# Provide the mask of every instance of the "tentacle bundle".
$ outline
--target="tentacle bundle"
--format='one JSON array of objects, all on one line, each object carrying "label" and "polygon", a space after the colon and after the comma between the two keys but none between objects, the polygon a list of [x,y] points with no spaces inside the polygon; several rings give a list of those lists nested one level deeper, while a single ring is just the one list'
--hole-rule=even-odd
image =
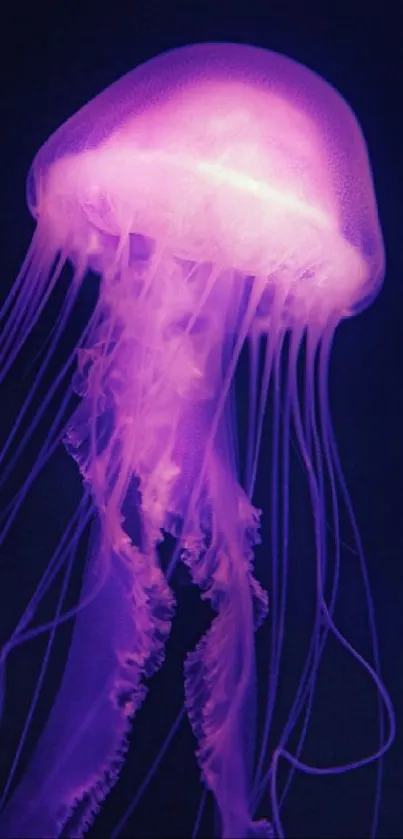
[{"label": "tentacle bundle", "polygon": [[[188,655],[185,666],[185,691],[187,712],[198,743],[197,755],[205,783],[214,793],[221,813],[223,837],[272,836],[271,827],[267,822],[254,823],[250,814],[249,795],[254,756],[254,720],[255,684],[253,634],[267,614],[267,597],[252,573],[253,546],[259,541],[258,528],[258,515],[239,488],[236,509],[238,516],[228,520],[235,522],[229,531],[220,521],[217,506],[205,501],[204,513],[197,532],[185,539],[186,548],[183,558],[190,569],[193,579],[203,590],[203,597],[209,598],[217,614],[211,626],[194,651]],[[231,499],[226,501],[231,507]]]}]

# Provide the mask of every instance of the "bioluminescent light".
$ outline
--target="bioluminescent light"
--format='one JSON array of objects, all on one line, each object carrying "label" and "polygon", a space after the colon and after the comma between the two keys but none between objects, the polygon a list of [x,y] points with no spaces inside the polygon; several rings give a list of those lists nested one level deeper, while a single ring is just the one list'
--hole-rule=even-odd
[{"label": "bioluminescent light", "polygon": [[[2,653],[3,703],[8,661],[14,649],[41,632],[49,634],[49,647],[60,624],[74,618],[74,635],[60,690],[22,781],[14,786],[15,773],[37,699],[35,693],[2,801],[0,837],[82,837],[117,778],[125,754],[127,734],[146,692],[145,682],[161,665],[175,607],[170,581],[176,563],[184,563],[216,614],[209,630],[185,661],[185,708],[198,744],[197,755],[204,785],[214,794],[225,838],[282,836],[281,806],[277,785],[279,760],[297,770],[319,774],[339,773],[380,759],[394,737],[393,709],[380,677],[373,611],[363,557],[330,421],[327,384],[330,348],[337,324],[368,306],[379,290],[384,276],[384,250],[365,142],[352,111],[334,89],[308,69],[283,56],[246,45],[210,44],[180,48],[147,62],[113,84],[60,127],[40,149],[29,172],[26,199],[37,226],[26,260],[1,312],[0,378],[12,376],[15,362],[52,296],[67,261],[74,270],[63,306],[46,343],[35,380],[0,454],[9,458],[1,480],[6,480],[67,371],[76,365],[30,471],[22,481],[2,521],[2,539],[40,469],[62,441],[77,463],[85,486],[85,497]],[[366,670],[379,693],[379,749],[341,766],[313,767],[301,755],[322,654],[330,635]],[[310,643],[295,699],[275,748],[268,748],[282,657],[287,596],[290,470],[289,455],[292,439],[304,466],[309,497],[306,512],[314,531],[316,604]],[[368,611],[374,661],[364,659],[338,628],[334,618],[340,567],[340,504],[352,522]],[[39,626],[32,621],[56,574],[68,569],[80,534],[88,521],[90,502],[96,525],[79,604],[67,612],[61,597],[53,622]],[[270,537],[265,554],[273,580],[267,595],[254,576],[253,553],[259,538],[259,512],[252,506],[268,396],[272,413]],[[18,445],[15,439],[60,341],[74,318],[82,286],[95,282],[99,275],[99,294],[93,314]],[[245,344],[250,354],[249,418],[244,462],[239,464],[233,390],[238,361]],[[255,631],[265,619],[272,622],[267,671],[267,705],[263,729],[257,737],[253,722],[256,698]],[[162,569],[157,549],[167,533],[177,541],[169,568]],[[301,716],[306,720],[297,752],[289,750],[289,737]],[[268,819],[255,819],[256,807],[266,794]],[[327,526],[330,520],[334,537],[331,558]],[[304,386],[296,372],[303,361]]]}]

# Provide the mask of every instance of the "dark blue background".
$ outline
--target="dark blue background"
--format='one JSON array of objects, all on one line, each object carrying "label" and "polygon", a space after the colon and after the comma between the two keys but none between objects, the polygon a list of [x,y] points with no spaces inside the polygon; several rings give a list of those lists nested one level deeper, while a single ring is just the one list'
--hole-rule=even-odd
[{"label": "dark blue background", "polygon": [[[1,94],[1,297],[7,292],[28,245],[34,225],[25,208],[25,178],[33,155],[51,133],[89,99],[128,70],[157,53],[186,43],[216,40],[246,42],[285,53],[321,74],[343,94],[357,115],[369,147],[386,246],[387,268],[384,288],[370,309],[339,328],[335,342],[331,372],[331,400],[343,464],[363,537],[377,613],[384,680],[390,690],[401,722],[403,701],[403,640],[402,431],[403,427],[402,156],[403,141],[401,11],[395,2],[312,3],[299,0],[276,3],[178,0],[98,3],[36,4],[8,8],[4,19],[0,82]],[[138,716],[128,766],[90,835],[106,837],[146,770],[182,701],[181,667],[185,653],[195,645],[211,615],[192,587],[178,588],[179,607],[168,649],[169,663],[154,680],[147,704]],[[8,608],[0,615],[1,635],[5,638],[17,615],[21,591],[29,587],[46,550],[57,538],[80,491],[78,473],[62,451],[38,484],[4,550],[4,563],[0,578],[2,602],[9,586]],[[199,801],[198,772],[192,754],[193,742],[187,723],[182,729],[155,780],[126,829],[126,836],[189,836]],[[347,781],[301,780],[287,810],[285,825],[290,836],[362,836],[368,825],[368,801],[373,789],[373,775],[364,772]],[[385,762],[384,793],[379,834],[384,837],[403,837],[403,748],[400,734]],[[0,772],[4,779],[19,717],[23,712],[25,686],[30,677],[30,663],[40,658],[41,646],[33,646],[15,666],[13,687],[19,700],[7,712]],[[4,428],[22,386],[20,366],[1,406],[0,424]],[[327,724],[337,715],[338,694],[328,683],[326,696]],[[209,803],[203,829],[207,836],[212,810]],[[341,738],[351,736],[348,727],[336,735]],[[27,748],[33,747],[35,731]]]}]

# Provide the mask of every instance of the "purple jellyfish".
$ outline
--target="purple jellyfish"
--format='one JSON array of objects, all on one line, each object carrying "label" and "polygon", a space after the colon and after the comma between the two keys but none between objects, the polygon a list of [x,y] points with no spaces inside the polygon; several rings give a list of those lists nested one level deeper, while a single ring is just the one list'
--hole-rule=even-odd
[{"label": "purple jellyfish", "polygon": [[[38,372],[1,451],[4,484],[61,387],[63,393],[29,473],[6,505],[0,527],[3,540],[37,475],[62,441],[79,466],[84,488],[83,499],[1,654],[1,700],[4,708],[8,660],[14,649],[42,632],[48,636],[46,654],[1,802],[0,837],[83,837],[118,776],[125,754],[129,729],[146,692],[145,682],[160,666],[175,609],[170,582],[176,563],[184,563],[215,613],[211,627],[185,661],[185,708],[198,744],[197,756],[204,785],[216,799],[222,838],[283,836],[277,767],[280,759],[291,773],[334,774],[379,760],[394,738],[394,711],[381,679],[372,603],[362,550],[331,427],[327,388],[329,353],[337,324],[368,306],[380,289],[384,272],[384,251],[366,146],[355,117],[341,97],[318,76],[288,58],[250,46],[211,44],[180,48],[137,67],[90,102],[50,137],[34,159],[28,178],[27,201],[37,225],[25,262],[1,311],[0,380],[13,375],[14,364],[58,285],[66,260],[74,270],[59,315],[44,345]],[[379,748],[354,762],[315,768],[301,757],[323,650],[330,635],[368,674],[379,694]],[[291,442],[296,447],[305,470],[315,542],[314,568],[316,603],[310,646],[284,730],[274,749],[268,749],[282,655],[287,589]],[[365,659],[338,628],[334,616],[340,568],[340,505],[351,520],[365,593],[372,644],[372,660]],[[61,686],[30,761],[18,784],[14,779],[43,680],[56,629],[73,618],[74,631]],[[254,575],[252,554],[259,539],[259,513],[253,502],[267,399],[271,400],[272,437],[270,542],[267,553],[271,581],[266,594]],[[53,620],[33,621],[57,574],[65,573],[66,588],[78,540],[92,514],[96,520],[79,604],[67,609],[62,591]],[[34,393],[48,380],[54,354],[74,318],[83,284],[99,281],[95,309],[22,434]],[[255,732],[256,694],[255,632],[268,613],[271,624],[268,685],[263,728],[258,739]],[[233,380],[245,344],[250,356],[250,383],[244,463],[239,463]],[[160,566],[158,547],[168,533],[176,542],[168,568]],[[288,740],[297,720],[303,720],[297,747],[291,751]],[[257,805],[266,792],[268,820],[256,818]],[[330,559],[327,526],[330,520],[334,537]],[[379,806],[380,774],[373,809]],[[67,387],[65,375],[75,366]]]}]

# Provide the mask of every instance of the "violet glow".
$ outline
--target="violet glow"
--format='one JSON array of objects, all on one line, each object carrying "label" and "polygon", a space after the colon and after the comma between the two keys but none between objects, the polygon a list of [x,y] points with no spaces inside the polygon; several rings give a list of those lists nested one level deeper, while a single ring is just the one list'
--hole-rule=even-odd
[{"label": "violet glow", "polygon": [[[157,57],[124,76],[69,119],[42,147],[31,166],[27,188],[28,205],[38,224],[26,260],[1,313],[0,374],[4,379],[38,320],[68,259],[75,272],[61,314],[47,343],[37,382],[43,377],[90,270],[101,276],[96,308],[75,350],[76,371],[33,467],[8,510],[1,539],[39,471],[62,440],[77,462],[87,491],[71,526],[1,655],[3,676],[11,651],[41,631],[49,633],[50,645],[59,624],[75,617],[74,637],[60,690],[24,778],[8,798],[37,695],[33,700],[2,802],[0,837],[83,836],[116,778],[123,759],[128,729],[146,693],[144,682],[162,663],[174,609],[170,580],[176,562],[183,562],[217,614],[209,630],[185,662],[186,710],[199,745],[197,755],[205,786],[213,793],[220,814],[222,837],[282,836],[281,807],[276,784],[279,758],[293,769],[315,774],[339,773],[380,759],[394,738],[394,711],[380,678],[376,633],[364,559],[332,432],[327,391],[328,361],[337,323],[366,307],[378,292],[384,276],[384,252],[366,146],[354,114],[336,92],[315,74],[285,57],[248,46],[215,44],[186,47]],[[330,633],[367,672],[379,693],[379,749],[348,764],[315,768],[301,758],[321,656]],[[272,754],[267,751],[280,668],[286,605],[290,434],[294,435],[306,471],[316,548],[316,610],[311,645],[285,729]],[[340,563],[339,505],[347,509],[355,535],[372,640],[373,663],[366,662],[333,622]],[[53,623],[32,630],[31,622],[56,573],[65,566],[88,519],[88,495],[96,511],[98,534],[89,556],[80,604],[70,613],[60,603]],[[259,513],[252,505],[268,394],[273,404],[272,506],[270,561],[272,584],[267,596],[253,575],[253,547],[259,540]],[[273,621],[266,717],[258,743],[251,727],[255,697],[254,633],[266,616]],[[245,461],[237,471],[237,433],[232,394],[239,356],[246,342],[250,353],[249,419]],[[167,532],[178,542],[167,573],[160,568],[157,547]],[[289,736],[304,707],[305,721],[297,753],[287,751]],[[30,392],[0,455],[4,458],[33,397]],[[254,821],[257,804],[270,791],[270,821]],[[141,523],[139,539],[130,538],[130,501]],[[332,562],[327,552],[326,521],[332,521],[334,540]],[[297,361],[303,357],[306,371],[303,393],[297,377]],[[65,415],[74,392],[82,399],[66,422]],[[10,459],[13,467],[30,433]],[[375,826],[380,792],[379,782],[375,794]]]}]

